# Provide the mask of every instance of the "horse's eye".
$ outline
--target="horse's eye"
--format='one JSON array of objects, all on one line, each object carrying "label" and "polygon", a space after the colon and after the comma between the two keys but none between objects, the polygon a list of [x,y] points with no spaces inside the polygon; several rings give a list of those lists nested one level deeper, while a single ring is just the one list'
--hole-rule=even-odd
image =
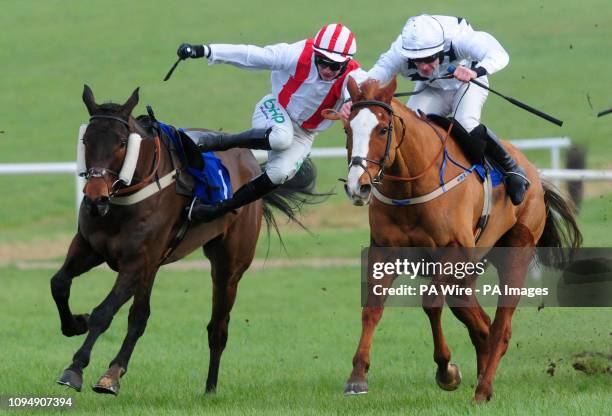
[{"label": "horse's eye", "polygon": [[127,145],[127,140],[121,140],[120,142],[120,146],[121,148],[125,148]]},{"label": "horse's eye", "polygon": [[386,127],[382,128],[381,128],[379,132],[380,135],[386,135],[389,131],[390,130]]}]

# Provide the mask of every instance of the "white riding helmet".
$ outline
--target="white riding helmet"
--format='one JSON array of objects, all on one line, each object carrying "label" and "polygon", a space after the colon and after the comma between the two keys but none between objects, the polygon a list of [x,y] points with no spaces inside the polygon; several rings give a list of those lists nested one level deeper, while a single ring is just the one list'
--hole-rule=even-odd
[{"label": "white riding helmet", "polygon": [[443,50],[444,44],[444,31],[440,21],[429,15],[422,15],[409,18],[401,33],[402,45],[400,52],[404,57],[411,59],[417,59],[431,56]]},{"label": "white riding helmet", "polygon": [[322,27],[317,33],[314,39],[313,49],[317,52],[336,62],[345,62],[350,59],[356,52],[356,41],[354,35],[347,27],[340,24],[334,23]]}]

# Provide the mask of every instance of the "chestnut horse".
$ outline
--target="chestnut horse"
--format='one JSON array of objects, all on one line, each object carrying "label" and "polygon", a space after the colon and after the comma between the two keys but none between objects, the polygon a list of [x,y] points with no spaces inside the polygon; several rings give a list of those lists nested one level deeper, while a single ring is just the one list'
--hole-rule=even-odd
[{"label": "chestnut horse", "polygon": [[[417,204],[409,204],[408,200],[427,195],[441,186],[439,174],[445,149],[459,165],[467,166],[471,164],[453,139],[445,140],[446,131],[426,121],[393,97],[396,86],[395,78],[383,88],[373,79],[359,85],[352,78],[347,86],[353,103],[349,119],[345,124],[349,162],[347,194],[355,205],[369,205],[371,247],[526,247],[561,247],[564,243],[574,248],[581,244],[581,234],[577,227],[572,209],[562,197],[539,179],[537,170],[517,149],[506,142],[506,147],[526,171],[531,184],[522,203],[514,207],[501,185],[492,191],[492,205],[489,222],[478,240],[474,233],[485,201],[482,183],[476,175],[467,173],[455,189],[445,189],[439,197]],[[507,349],[511,334],[511,319],[520,297],[500,296],[493,324],[474,295],[463,297],[469,307],[450,307],[455,316],[466,326],[476,351],[478,379],[474,399],[479,402],[491,399],[493,390],[492,384],[500,361]],[[436,381],[444,390],[455,390],[462,379],[459,370],[451,361],[451,355],[442,331],[441,316],[444,298],[442,294],[423,297],[423,308],[430,321],[434,344],[434,360],[437,364]],[[369,355],[374,331],[383,313],[382,303],[377,305],[371,290],[362,312],[362,332],[353,363],[353,369],[345,389],[345,394],[365,393],[368,389],[366,374],[370,365]],[[501,283],[521,288],[534,250],[512,250],[509,255],[493,260]],[[450,162],[446,169],[445,182],[467,172]],[[386,287],[392,283],[393,276],[387,276],[381,281]],[[462,284],[469,287],[474,285],[474,279],[464,279]],[[403,201],[402,206],[389,204],[390,199]],[[541,262],[551,264],[554,259],[541,258]]]},{"label": "chestnut horse", "polygon": [[[175,192],[173,172],[182,167],[174,165],[168,141],[162,140],[158,131],[142,125],[130,115],[138,101],[138,88],[124,104],[96,104],[92,91],[85,85],[83,99],[91,118],[83,136],[86,175],[85,195],[79,213],[78,230],[71,243],[64,264],[51,280],[52,294],[59,312],[62,333],[67,337],[88,333],[85,340],[60,378],[57,382],[81,391],[84,368],[88,365],[92,348],[97,339],[110,325],[114,315],[130,298],[134,299],[129,312],[127,334],[119,351],[106,372],[93,387],[96,392],[118,394],[119,378],[125,374],[137,340],[144,332],[150,312],[150,298],[154,280],[160,266],[177,261],[200,246],[211,262],[213,287],[211,319],[207,327],[210,356],[206,392],[215,391],[221,356],[228,338],[228,326],[240,279],[253,260],[263,215],[269,224],[276,226],[269,205],[277,207],[292,219],[300,204],[309,201],[316,174],[309,161],[294,178],[265,197],[211,222],[191,226],[177,246],[175,238],[186,221],[183,212],[191,200]],[[68,303],[72,279],[102,263],[119,273],[113,288],[103,301],[89,314],[73,314]],[[243,149],[233,149],[218,154],[231,176],[232,186],[235,190],[262,172],[251,151]],[[127,158],[132,134],[142,139],[133,174],[135,184],[126,187],[121,185],[119,171]],[[152,190],[146,198],[129,203],[129,198]]]}]

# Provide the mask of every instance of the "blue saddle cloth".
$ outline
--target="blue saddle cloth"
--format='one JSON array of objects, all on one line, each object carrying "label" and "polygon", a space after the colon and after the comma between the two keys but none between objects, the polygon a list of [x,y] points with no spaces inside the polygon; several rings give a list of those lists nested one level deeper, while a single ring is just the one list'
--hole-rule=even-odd
[{"label": "blue saddle cloth", "polygon": [[[503,173],[498,169],[494,167],[489,167],[491,178],[492,184],[493,189],[502,183],[503,183]],[[484,181],[486,175],[484,166],[480,164],[476,164],[474,168],[479,177]]]},{"label": "blue saddle cloth", "polygon": [[[175,146],[179,151],[180,156],[189,173],[195,178],[195,186],[193,191],[193,195],[206,204],[214,204],[218,202],[232,197],[232,189],[229,172],[220,159],[212,152],[202,152],[201,156],[203,160],[204,168],[201,170],[189,166],[181,140],[177,131],[173,126],[158,121],[159,126],[173,142]],[[178,131],[185,131],[181,127]]]},{"label": "blue saddle cloth", "polygon": [[[470,173],[475,171],[481,180],[484,181],[486,177],[486,168],[481,164],[475,164],[470,167],[467,167],[455,161],[450,155],[446,149],[444,149],[442,163],[439,172],[439,177],[440,185],[444,187],[444,178],[448,160],[453,164],[461,168],[466,172]],[[494,188],[503,183],[504,176],[502,172],[496,167],[487,162],[487,167],[490,172],[492,187]]]}]

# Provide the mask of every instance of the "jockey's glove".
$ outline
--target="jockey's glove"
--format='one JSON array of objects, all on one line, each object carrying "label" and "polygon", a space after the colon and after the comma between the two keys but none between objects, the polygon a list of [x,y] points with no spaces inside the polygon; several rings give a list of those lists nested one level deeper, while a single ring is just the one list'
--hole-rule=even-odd
[{"label": "jockey's glove", "polygon": [[194,45],[183,43],[178,47],[177,54],[180,59],[210,57],[211,51],[210,47],[207,45]]}]

